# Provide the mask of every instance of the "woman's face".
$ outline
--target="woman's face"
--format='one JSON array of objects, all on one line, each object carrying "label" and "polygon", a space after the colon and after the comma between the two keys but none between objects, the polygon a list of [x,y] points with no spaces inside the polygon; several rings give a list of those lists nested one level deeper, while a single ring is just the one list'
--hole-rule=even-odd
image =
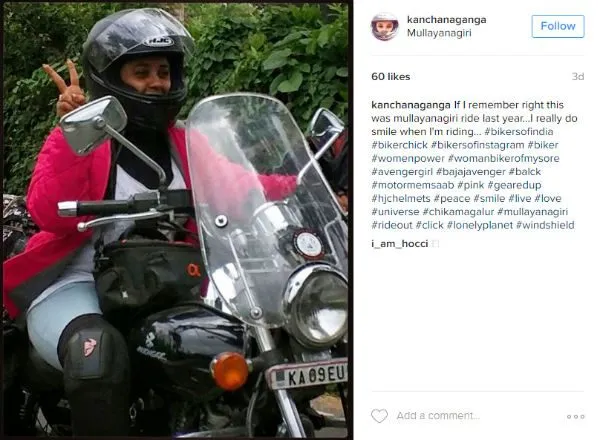
[{"label": "woman's face", "polygon": [[168,93],[171,87],[170,70],[168,59],[164,56],[150,56],[146,57],[142,57],[129,61],[122,66],[120,73],[122,82],[134,88],[138,93],[147,94],[163,95]]},{"label": "woman's face", "polygon": [[381,35],[386,35],[390,34],[393,30],[395,24],[391,21],[377,21],[376,24],[376,28],[377,32]]}]

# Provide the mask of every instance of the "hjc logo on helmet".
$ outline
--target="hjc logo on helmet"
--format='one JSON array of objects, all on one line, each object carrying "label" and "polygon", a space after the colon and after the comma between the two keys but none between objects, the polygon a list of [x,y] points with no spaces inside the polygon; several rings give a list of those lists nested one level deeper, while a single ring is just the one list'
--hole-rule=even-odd
[{"label": "hjc logo on helmet", "polygon": [[168,47],[173,45],[174,43],[173,39],[169,37],[151,37],[153,38],[149,38],[143,42],[144,45],[150,47]]}]

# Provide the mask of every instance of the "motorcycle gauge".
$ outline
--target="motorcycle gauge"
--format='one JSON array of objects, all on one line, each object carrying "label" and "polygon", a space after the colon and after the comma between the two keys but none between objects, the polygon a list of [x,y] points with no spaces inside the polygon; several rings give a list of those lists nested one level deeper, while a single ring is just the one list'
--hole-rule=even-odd
[{"label": "motorcycle gauge", "polygon": [[314,233],[308,230],[304,229],[295,232],[293,238],[293,242],[295,250],[306,259],[313,260],[321,259],[324,255],[324,247],[320,238]]}]

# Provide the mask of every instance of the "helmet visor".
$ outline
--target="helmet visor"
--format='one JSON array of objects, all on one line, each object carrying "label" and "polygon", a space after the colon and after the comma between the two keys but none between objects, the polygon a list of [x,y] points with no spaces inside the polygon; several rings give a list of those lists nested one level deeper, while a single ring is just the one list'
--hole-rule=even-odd
[{"label": "helmet visor", "polygon": [[117,58],[147,46],[148,51],[182,51],[186,54],[190,54],[194,48],[194,40],[182,24],[171,15],[161,9],[146,8],[129,11],[125,13],[108,26],[90,42],[89,61],[98,72],[104,72]]}]

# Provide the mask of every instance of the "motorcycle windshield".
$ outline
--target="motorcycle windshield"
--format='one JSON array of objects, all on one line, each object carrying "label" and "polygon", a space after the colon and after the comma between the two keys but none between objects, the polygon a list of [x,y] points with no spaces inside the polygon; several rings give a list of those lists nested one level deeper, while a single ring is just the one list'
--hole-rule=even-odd
[{"label": "motorcycle windshield", "polygon": [[192,109],[186,123],[186,139],[192,190],[198,227],[203,230],[202,248],[211,280],[225,306],[246,324],[271,328],[284,326],[283,298],[291,275],[302,266],[317,262],[331,265],[347,276],[348,266],[347,226],[337,208],[334,197],[309,149],[302,132],[284,104],[268,96],[245,93],[237,93],[204,99]]}]

